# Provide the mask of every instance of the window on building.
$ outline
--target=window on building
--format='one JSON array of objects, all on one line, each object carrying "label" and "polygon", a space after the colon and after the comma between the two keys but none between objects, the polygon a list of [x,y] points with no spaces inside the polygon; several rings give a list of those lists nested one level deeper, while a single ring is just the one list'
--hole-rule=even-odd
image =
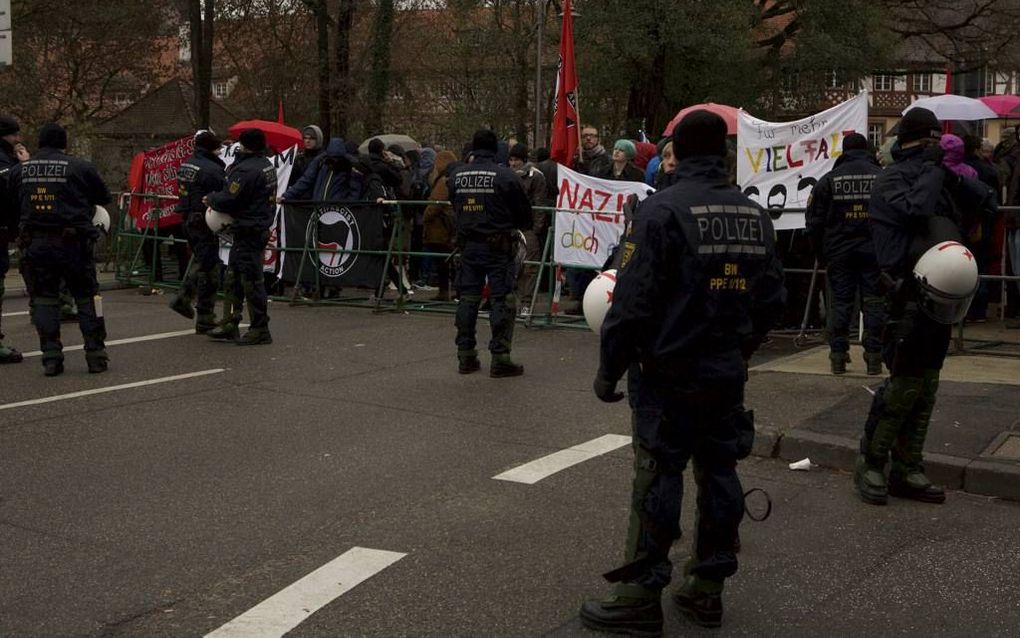
[{"label": "window on building", "polygon": [[877,92],[881,91],[886,92],[892,91],[894,88],[894,76],[887,74],[877,74],[873,76],[873,90]]},{"label": "window on building", "polygon": [[931,93],[932,79],[932,75],[929,73],[918,73],[913,75],[913,93]]},{"label": "window on building", "polygon": [[825,87],[829,89],[833,89],[840,88],[841,84],[839,80],[839,73],[834,69],[825,72]]},{"label": "window on building", "polygon": [[212,94],[215,99],[223,99],[227,97],[229,92],[229,86],[227,81],[215,81],[212,85]]},{"label": "window on building", "polygon": [[868,123],[868,131],[867,135],[869,143],[875,148],[880,147],[884,140],[884,128],[882,124],[878,123]]}]

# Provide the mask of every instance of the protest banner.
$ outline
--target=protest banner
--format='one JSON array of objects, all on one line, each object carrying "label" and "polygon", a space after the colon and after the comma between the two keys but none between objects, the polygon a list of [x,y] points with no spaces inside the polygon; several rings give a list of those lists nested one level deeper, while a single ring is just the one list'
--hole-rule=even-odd
[{"label": "protest banner", "polygon": [[[190,135],[139,154],[137,162],[141,167],[140,171],[132,171],[130,182],[131,192],[177,197],[177,175],[180,165],[193,153],[194,139]],[[131,197],[129,215],[134,219],[136,228],[140,230],[150,226],[159,228],[181,224],[183,217],[175,212],[176,199],[158,199],[150,197]]]},{"label": "protest banner", "polygon": [[[851,133],[867,131],[868,94],[862,92],[858,96],[822,112],[800,120],[780,123],[766,121],[755,118],[744,111],[739,111],[737,146],[737,180],[744,193],[764,207],[801,208],[806,206],[813,187],[821,177],[833,169],[835,162],[842,153],[842,138]],[[774,223],[777,230],[799,229],[805,226],[804,213],[785,213]]]},{"label": "protest banner", "polygon": [[[282,230],[280,222],[283,206],[277,205],[274,220],[270,230],[270,236],[264,253],[263,268],[264,272],[279,272],[281,261],[280,245],[286,245],[281,237]],[[282,196],[286,189],[294,164],[298,148],[295,146],[279,154],[267,157],[275,166],[277,177],[277,197]],[[228,168],[233,163],[241,145],[235,143],[224,148],[221,157]],[[228,259],[229,251],[229,236],[221,236],[220,255],[221,260],[225,265]]]},{"label": "protest banner", "polygon": [[562,165],[558,165],[559,192],[556,206],[554,256],[556,263],[563,265],[601,268],[619,241],[624,229],[623,206],[631,194],[643,199],[655,190],[642,182],[634,182],[599,179],[580,174]]},{"label": "protest banner", "polygon": [[[280,278],[287,283],[303,283],[309,287],[313,287],[317,277],[320,284],[338,287],[365,287],[375,289],[381,281],[386,265],[386,256],[382,254],[361,254],[357,251],[387,251],[387,236],[384,225],[385,208],[373,205],[326,204],[318,207],[289,205],[284,207],[282,233],[285,247],[292,250],[284,256]],[[314,247],[305,252],[301,252],[307,243]]]}]

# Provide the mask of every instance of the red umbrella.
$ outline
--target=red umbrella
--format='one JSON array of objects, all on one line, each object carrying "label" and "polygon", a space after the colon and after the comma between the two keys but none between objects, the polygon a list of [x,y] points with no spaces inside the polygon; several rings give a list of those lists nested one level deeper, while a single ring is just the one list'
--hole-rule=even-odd
[{"label": "red umbrella", "polygon": [[732,135],[737,135],[737,114],[739,109],[727,105],[712,103],[697,104],[687,107],[679,111],[669,123],[666,128],[663,135],[667,136],[672,134],[673,130],[683,117],[695,110],[706,110],[716,114],[723,118],[727,125],[727,134]]},{"label": "red umbrella", "polygon": [[1001,117],[1008,117],[1020,114],[1018,110],[1020,107],[1020,96],[1012,95],[994,95],[977,98]]},{"label": "red umbrella", "polygon": [[249,120],[236,123],[228,129],[229,136],[236,140],[244,130],[253,128],[261,130],[266,135],[267,144],[278,152],[288,149],[295,145],[300,145],[302,141],[302,133],[297,129],[277,122],[262,120]]}]

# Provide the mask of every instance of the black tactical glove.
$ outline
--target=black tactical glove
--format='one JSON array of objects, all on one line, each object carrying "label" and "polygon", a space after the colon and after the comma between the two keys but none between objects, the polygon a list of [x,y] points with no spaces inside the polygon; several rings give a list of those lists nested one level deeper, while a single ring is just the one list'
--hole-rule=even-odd
[{"label": "black tactical glove", "polygon": [[616,382],[606,379],[600,371],[596,377],[593,384],[593,388],[596,395],[601,401],[608,403],[613,403],[621,401],[625,397],[624,393],[616,391]]}]

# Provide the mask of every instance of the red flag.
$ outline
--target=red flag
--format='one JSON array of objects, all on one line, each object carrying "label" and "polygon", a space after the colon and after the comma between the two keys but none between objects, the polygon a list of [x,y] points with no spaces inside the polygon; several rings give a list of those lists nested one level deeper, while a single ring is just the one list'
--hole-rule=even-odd
[{"label": "red flag", "polygon": [[284,117],[284,107],[283,102],[281,97],[278,103],[278,115],[277,122],[280,124],[285,124]]},{"label": "red flag", "polygon": [[575,63],[571,0],[564,0],[560,54],[557,77],[556,95],[550,155],[552,159],[564,165],[571,166],[579,145],[579,120],[577,98],[578,83]]}]

